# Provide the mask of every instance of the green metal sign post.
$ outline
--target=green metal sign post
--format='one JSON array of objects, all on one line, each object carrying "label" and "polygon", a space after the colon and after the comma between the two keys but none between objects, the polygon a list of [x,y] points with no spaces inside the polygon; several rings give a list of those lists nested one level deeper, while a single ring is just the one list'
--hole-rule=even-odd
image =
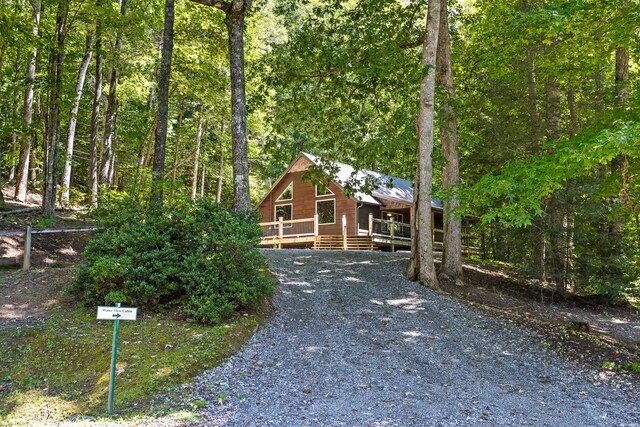
[{"label": "green metal sign post", "polygon": [[97,319],[106,320],[114,320],[114,327],[112,345],[111,365],[110,372],[110,378],[108,394],[108,401],[107,414],[112,416],[114,403],[115,382],[117,362],[118,342],[119,329],[120,325],[120,320],[136,320],[137,314],[137,308],[129,308],[121,307],[121,303],[116,303],[115,307],[98,307]]},{"label": "green metal sign post", "polygon": [[[110,378],[108,396],[108,403],[107,414],[111,415],[113,411],[113,406],[115,382],[116,369],[117,359],[118,339],[120,320],[118,319],[122,316],[119,314],[114,314],[115,319],[113,335],[112,348],[111,363]],[[122,305],[120,303],[116,303],[116,307],[120,307]]]}]

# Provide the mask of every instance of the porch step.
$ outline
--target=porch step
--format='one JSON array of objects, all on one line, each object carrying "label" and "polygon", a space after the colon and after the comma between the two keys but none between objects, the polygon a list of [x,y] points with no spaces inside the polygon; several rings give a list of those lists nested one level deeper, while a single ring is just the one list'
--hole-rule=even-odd
[{"label": "porch step", "polygon": [[[321,235],[316,237],[313,249],[332,250],[344,250],[344,244],[343,237],[339,235],[327,235],[323,236]],[[347,236],[347,250],[373,250],[377,249],[369,236]]]}]

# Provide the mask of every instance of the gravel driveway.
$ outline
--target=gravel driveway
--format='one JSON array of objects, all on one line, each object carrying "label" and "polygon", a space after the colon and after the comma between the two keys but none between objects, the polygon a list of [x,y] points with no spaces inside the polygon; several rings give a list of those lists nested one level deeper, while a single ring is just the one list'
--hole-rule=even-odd
[{"label": "gravel driveway", "polygon": [[441,295],[405,279],[408,255],[371,252],[359,252],[292,250],[266,250],[264,254],[281,282],[274,301],[277,311],[237,355],[218,368],[204,374],[196,381],[195,394],[209,403],[202,409],[203,425],[226,426],[453,426],[476,425],[605,426],[640,426],[640,411],[637,391],[616,389],[602,383],[597,372],[588,371],[547,349],[539,336],[506,320],[490,318],[476,312],[452,298]]}]

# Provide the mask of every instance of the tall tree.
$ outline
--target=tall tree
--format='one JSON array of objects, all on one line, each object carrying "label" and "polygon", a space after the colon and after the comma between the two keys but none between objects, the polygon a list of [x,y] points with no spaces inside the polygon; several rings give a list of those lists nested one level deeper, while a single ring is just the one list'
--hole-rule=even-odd
[{"label": "tall tree", "polygon": [[103,0],[97,0],[97,7],[99,13],[97,17],[95,35],[95,64],[94,87],[94,93],[90,125],[89,150],[89,170],[88,174],[89,178],[88,182],[90,195],[90,201],[92,206],[97,208],[98,198],[98,146],[100,107],[102,99],[103,81],[102,60],[103,56],[102,49],[102,19],[100,14],[103,4]]},{"label": "tall tree", "polygon": [[171,65],[173,52],[174,0],[166,0],[164,10],[164,27],[162,41],[160,73],[158,81],[158,100],[157,121],[155,127],[155,136],[152,181],[152,201],[157,207],[163,203],[164,172],[166,149],[166,142],[168,122],[169,92],[169,87],[171,75]]},{"label": "tall tree", "polygon": [[203,119],[201,114],[198,119],[198,126],[196,135],[194,155],[194,162],[192,180],[191,198],[195,199],[197,194],[198,170],[200,159],[201,143],[204,131],[204,124]]},{"label": "tall tree", "polygon": [[77,122],[77,117],[87,72],[89,66],[91,61],[92,53],[93,35],[91,31],[86,34],[85,51],[78,73],[75,91],[75,98],[72,106],[69,120],[66,149],[66,153],[61,184],[62,189],[61,198],[61,205],[68,206],[70,201],[70,190],[71,182],[72,162]]},{"label": "tall tree", "polygon": [[20,159],[18,164],[17,177],[15,191],[15,199],[22,201],[26,201],[28,179],[31,151],[31,127],[33,112],[34,83],[36,67],[36,60],[38,51],[36,46],[35,40],[38,36],[40,21],[40,16],[41,4],[39,0],[31,0],[32,33],[34,38],[34,46],[29,53],[26,72],[26,83],[24,95],[23,110],[23,130],[20,142]]},{"label": "tall tree", "polygon": [[414,211],[412,223],[412,253],[408,273],[408,277],[413,280],[418,280],[425,285],[434,289],[439,289],[433,257],[431,195],[433,174],[432,155],[434,143],[434,105],[435,91],[436,61],[439,33],[440,13],[443,0],[436,0],[429,3],[423,50],[422,63],[424,67],[424,76],[421,83],[417,122],[418,140],[417,168],[414,192]]},{"label": "tall tree", "polygon": [[[117,89],[119,76],[120,58],[120,52],[122,48],[122,36],[119,31],[116,35],[114,47],[114,60],[109,75],[109,92],[107,96],[107,100],[105,122],[102,141],[102,152],[100,170],[100,183],[106,185],[111,185],[110,175],[110,167],[113,157],[112,153],[115,128],[115,123],[117,111]],[[120,9],[120,14],[123,18],[127,12],[128,0],[121,0]]]},{"label": "tall tree", "polygon": [[460,180],[459,167],[459,158],[457,149],[458,139],[456,116],[454,107],[455,99],[455,93],[452,69],[451,44],[449,33],[447,2],[443,0],[440,13],[438,46],[437,51],[437,69],[436,80],[445,92],[440,105],[443,120],[439,130],[442,149],[445,161],[442,186],[445,193],[444,204],[444,234],[441,276],[458,283],[462,278],[462,249],[461,245],[462,235],[461,222],[458,211],[460,204],[458,193],[458,188]]},{"label": "tall tree", "polygon": [[59,115],[62,102],[62,79],[66,37],[67,33],[67,21],[69,9],[69,0],[59,0],[56,16],[56,43],[50,59],[49,75],[52,81],[48,99],[47,131],[46,138],[48,151],[45,163],[44,186],[42,201],[42,209],[45,216],[51,217],[55,215],[58,164],[60,149],[60,120]]},{"label": "tall tree", "polygon": [[229,54],[231,85],[231,108],[232,118],[231,122],[234,194],[234,207],[236,211],[251,211],[251,206],[249,180],[248,146],[246,127],[247,115],[246,104],[244,62],[244,19],[251,5],[251,0],[233,0],[228,2],[212,0],[191,0],[197,3],[217,8],[225,12],[225,21],[228,31]]}]

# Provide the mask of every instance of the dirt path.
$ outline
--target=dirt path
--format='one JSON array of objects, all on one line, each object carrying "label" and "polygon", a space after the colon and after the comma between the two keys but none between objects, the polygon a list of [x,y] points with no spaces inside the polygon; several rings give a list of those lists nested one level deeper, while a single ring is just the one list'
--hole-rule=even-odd
[{"label": "dirt path", "polygon": [[454,298],[433,292],[404,278],[407,255],[365,252],[281,251],[272,250],[265,253],[281,284],[274,302],[278,313],[271,318],[268,326],[259,331],[240,353],[218,368],[202,375],[194,387],[194,398],[208,403],[201,413],[204,418],[202,425],[231,426],[299,425],[314,426],[384,426],[467,425],[640,426],[638,389],[621,384],[619,388],[606,383],[599,372],[568,360],[550,349],[543,336],[509,319],[487,316]]}]

